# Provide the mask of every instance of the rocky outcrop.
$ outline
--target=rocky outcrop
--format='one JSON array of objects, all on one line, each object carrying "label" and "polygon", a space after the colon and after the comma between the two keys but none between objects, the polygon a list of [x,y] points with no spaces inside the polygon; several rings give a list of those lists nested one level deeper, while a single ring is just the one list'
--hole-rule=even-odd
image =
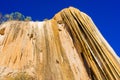
[{"label": "rocky outcrop", "polygon": [[64,9],[54,16],[51,20],[47,20],[42,22],[34,22],[14,21],[10,21],[0,25],[0,76],[0,80],[119,80],[120,78],[120,68],[119,70],[120,65],[119,58],[100,33],[92,21],[91,18],[84,13],[72,7]]}]

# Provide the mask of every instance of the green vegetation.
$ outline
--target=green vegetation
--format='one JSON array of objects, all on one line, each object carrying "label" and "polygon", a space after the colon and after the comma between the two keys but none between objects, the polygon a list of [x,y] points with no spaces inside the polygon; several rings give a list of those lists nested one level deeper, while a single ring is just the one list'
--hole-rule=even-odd
[{"label": "green vegetation", "polygon": [[0,24],[5,22],[8,21],[12,20],[25,21],[31,21],[33,19],[29,16],[25,16],[19,12],[14,12],[10,14],[6,14],[4,15],[0,14]]}]

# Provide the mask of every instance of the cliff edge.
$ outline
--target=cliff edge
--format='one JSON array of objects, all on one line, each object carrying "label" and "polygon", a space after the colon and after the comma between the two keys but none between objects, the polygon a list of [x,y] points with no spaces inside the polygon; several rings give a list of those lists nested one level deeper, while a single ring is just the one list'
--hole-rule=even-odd
[{"label": "cliff edge", "polygon": [[10,21],[0,25],[0,80],[120,80],[120,63],[119,58],[101,34],[97,28],[92,21],[91,18],[84,13],[79,11],[78,9],[71,7],[64,9],[55,15],[52,19],[41,22],[37,22],[29,21],[31,22],[19,21]]}]

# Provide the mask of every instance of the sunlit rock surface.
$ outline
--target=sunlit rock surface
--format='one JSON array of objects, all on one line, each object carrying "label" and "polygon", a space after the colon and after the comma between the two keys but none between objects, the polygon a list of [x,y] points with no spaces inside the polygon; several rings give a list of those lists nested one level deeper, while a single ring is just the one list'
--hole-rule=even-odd
[{"label": "sunlit rock surface", "polygon": [[100,33],[92,21],[91,18],[84,13],[74,8],[71,7],[69,8],[64,9],[54,16],[51,20],[47,20],[42,22],[36,22],[10,21],[0,25],[0,80],[120,80],[120,62],[119,58]]}]

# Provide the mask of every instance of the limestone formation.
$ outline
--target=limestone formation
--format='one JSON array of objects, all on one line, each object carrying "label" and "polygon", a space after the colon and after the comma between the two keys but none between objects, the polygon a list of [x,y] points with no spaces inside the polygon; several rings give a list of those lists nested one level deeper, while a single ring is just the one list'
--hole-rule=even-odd
[{"label": "limestone formation", "polygon": [[42,22],[22,21],[10,21],[0,25],[0,80],[120,80],[120,62],[119,58],[114,51],[103,37],[92,21],[91,18],[84,13],[79,11],[79,10],[72,7],[64,9],[54,16],[51,20],[47,20]]}]

